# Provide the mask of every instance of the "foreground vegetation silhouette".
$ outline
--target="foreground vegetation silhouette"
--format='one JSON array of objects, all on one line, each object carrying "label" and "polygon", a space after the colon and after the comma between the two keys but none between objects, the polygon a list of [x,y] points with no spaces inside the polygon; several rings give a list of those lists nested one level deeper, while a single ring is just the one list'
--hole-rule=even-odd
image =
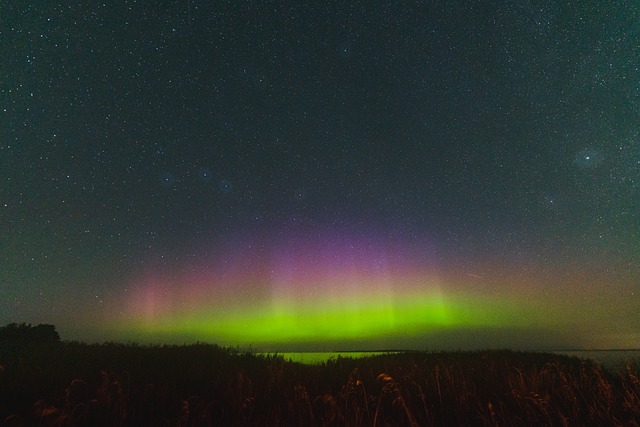
[{"label": "foreground vegetation silhouette", "polygon": [[0,334],[0,426],[208,426],[231,425],[269,426],[375,426],[484,425],[488,426],[597,425],[640,425],[640,377],[637,363],[613,373],[592,361],[553,354],[494,351],[439,353],[408,352],[355,359],[339,357],[320,364],[306,365],[290,362],[279,356],[262,356],[206,344],[179,346],[146,346],[111,343],[90,345],[53,339],[19,339]]}]

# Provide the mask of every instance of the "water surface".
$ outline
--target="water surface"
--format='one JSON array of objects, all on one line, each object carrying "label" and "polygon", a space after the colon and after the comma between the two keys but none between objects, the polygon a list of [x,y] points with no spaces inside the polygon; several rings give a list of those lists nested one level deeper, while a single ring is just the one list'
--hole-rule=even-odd
[{"label": "water surface", "polygon": [[[625,364],[634,363],[640,366],[640,350],[564,350],[562,351],[548,351],[548,353],[553,353],[593,360],[601,364],[607,369],[615,371],[624,368]],[[382,351],[354,351],[352,352],[293,352],[271,353],[261,353],[267,355],[276,355],[281,356],[286,360],[306,364],[314,364],[323,363],[331,359],[344,358],[358,358],[367,357],[384,354],[392,354],[401,353],[397,351],[386,352]]]},{"label": "water surface", "polygon": [[286,360],[299,363],[308,364],[314,364],[323,363],[331,359],[344,358],[358,358],[367,357],[384,354],[393,354],[399,352],[387,352],[365,351],[361,352],[355,351],[351,351],[347,352],[293,352],[271,353],[262,353],[264,354],[281,356]]}]

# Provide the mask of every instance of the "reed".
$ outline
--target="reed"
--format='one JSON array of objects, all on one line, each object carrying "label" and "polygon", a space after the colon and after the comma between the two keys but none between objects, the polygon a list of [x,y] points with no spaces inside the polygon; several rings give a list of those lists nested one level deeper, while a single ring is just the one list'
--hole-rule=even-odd
[{"label": "reed", "polygon": [[114,344],[92,345],[77,343],[60,343],[56,347],[0,348],[0,425],[191,426],[235,425],[378,426],[483,425],[487,426],[556,425],[640,425],[640,378],[636,364],[630,364],[623,370],[610,372],[594,362],[560,355],[503,351],[436,353],[399,353],[356,359],[339,357],[317,365],[304,365],[287,361],[280,356],[261,356],[203,344],[188,346],[147,346]]}]

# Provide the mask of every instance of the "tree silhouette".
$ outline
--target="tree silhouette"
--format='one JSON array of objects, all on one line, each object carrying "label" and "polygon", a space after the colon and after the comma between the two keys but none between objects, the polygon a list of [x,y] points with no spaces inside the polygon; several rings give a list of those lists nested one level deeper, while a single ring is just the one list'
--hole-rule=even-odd
[{"label": "tree silhouette", "polygon": [[54,325],[46,324],[40,324],[36,326],[24,323],[11,323],[3,327],[0,327],[0,342],[60,342],[60,337]]}]

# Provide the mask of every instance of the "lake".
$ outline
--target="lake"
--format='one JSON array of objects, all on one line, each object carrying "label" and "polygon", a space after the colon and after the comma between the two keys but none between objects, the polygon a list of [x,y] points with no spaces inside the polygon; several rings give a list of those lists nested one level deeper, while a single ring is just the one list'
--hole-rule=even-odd
[{"label": "lake", "polygon": [[[614,371],[624,367],[626,363],[633,362],[640,366],[640,350],[568,350],[566,351],[544,351],[548,353],[562,354],[570,356],[594,360],[609,369]],[[305,364],[313,364],[325,362],[330,359],[340,357],[347,358],[356,358],[365,357],[383,354],[397,353],[399,352],[283,352],[277,354],[287,360]],[[275,354],[277,353],[264,353],[267,354]]]},{"label": "lake", "polygon": [[[314,364],[326,362],[330,359],[335,359],[339,357],[348,358],[357,358],[368,357],[376,355],[398,353],[396,352],[377,352],[373,351],[369,352],[360,352],[355,351],[351,352],[287,352],[277,353],[278,357],[282,356],[285,360],[289,360],[293,362],[308,364]],[[276,353],[266,353],[272,355]]]}]

